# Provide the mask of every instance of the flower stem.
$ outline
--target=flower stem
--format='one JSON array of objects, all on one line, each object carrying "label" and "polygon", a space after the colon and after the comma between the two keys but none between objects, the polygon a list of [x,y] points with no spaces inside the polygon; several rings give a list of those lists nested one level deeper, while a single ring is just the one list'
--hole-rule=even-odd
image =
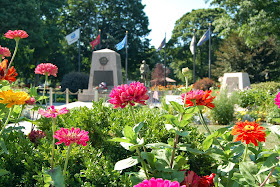
[{"label": "flower stem", "polygon": [[[149,176],[147,171],[146,164],[144,161],[141,161],[141,164],[143,168],[146,178],[147,179],[149,179]],[[136,147],[136,150],[138,154],[140,159],[142,159],[141,154],[141,153],[138,147]]]},{"label": "flower stem", "polygon": [[172,155],[170,163],[170,168],[173,168],[173,164],[175,156],[175,154],[177,146],[179,136],[177,133],[174,140],[173,152],[172,150]]},{"label": "flower stem", "polygon": [[51,165],[51,169],[55,168],[54,167],[53,161],[54,157],[54,152],[55,142],[55,138],[53,137],[55,134],[55,128],[56,118],[53,118],[52,123],[52,150]]},{"label": "flower stem", "polygon": [[15,40],[16,42],[16,44],[14,52],[11,60],[8,66],[7,70],[7,72],[10,67],[14,59],[17,52],[19,41],[20,40]]},{"label": "flower stem", "polygon": [[[130,105],[129,105],[132,116],[135,124],[137,124],[134,112],[133,107]],[[140,139],[142,138],[140,133],[138,133],[139,140]],[[144,152],[146,152],[146,149],[144,145],[143,148]],[[145,143],[144,142],[144,144],[145,144]]]},{"label": "flower stem", "polygon": [[247,155],[248,149],[249,144],[247,144],[245,149],[245,153],[244,156],[243,161],[245,161]]},{"label": "flower stem", "polygon": [[272,174],[276,167],[275,165],[270,172],[267,177],[264,181],[260,186],[261,187],[263,187],[269,178]]},{"label": "flower stem", "polygon": [[[198,111],[200,119],[200,120],[206,130],[209,134],[212,134],[207,124],[206,123],[204,118],[200,109],[198,107],[199,113]],[[223,147],[217,138],[216,137],[214,138],[215,140],[219,145],[221,147],[223,151],[225,151],[224,147]]]},{"label": "flower stem", "polygon": [[45,102],[47,107],[47,99],[45,98],[45,100],[44,97],[45,97],[46,84],[47,84],[48,78],[48,73],[45,73],[45,80],[43,94],[43,99],[46,101]]},{"label": "flower stem", "polygon": [[63,173],[64,177],[66,176],[66,171],[67,167],[70,154],[72,146],[72,145],[71,143],[68,147],[66,156],[66,160],[65,161]]},{"label": "flower stem", "polygon": [[0,133],[0,137],[1,136],[6,126],[7,125],[12,113],[14,107],[13,105],[10,109],[8,116],[4,125]]}]

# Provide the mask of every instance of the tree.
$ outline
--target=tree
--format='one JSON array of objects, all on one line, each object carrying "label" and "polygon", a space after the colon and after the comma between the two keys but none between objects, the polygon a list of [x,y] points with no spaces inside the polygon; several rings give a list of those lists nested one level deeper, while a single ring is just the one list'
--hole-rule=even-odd
[{"label": "tree", "polygon": [[[169,48],[168,52],[169,60],[172,61],[170,67],[174,70],[175,76],[183,82],[184,81],[184,77],[181,72],[182,68],[188,67],[191,70],[193,70],[193,56],[189,49],[190,43],[193,36],[193,29],[196,29],[196,37],[198,41],[203,34],[208,30],[209,23],[211,23],[219,17],[224,14],[224,10],[218,8],[213,9],[200,9],[187,13],[177,20],[173,31],[171,39],[168,43]],[[202,78],[204,77],[208,77],[208,60],[209,48],[207,44],[203,44],[202,46],[196,48],[196,77]],[[212,54],[217,49],[221,39],[217,37],[218,33],[214,32],[211,39],[212,47],[211,45]],[[211,60],[214,65],[215,62],[215,57],[213,54]],[[213,25],[211,29],[212,30],[216,27]]]},{"label": "tree", "polygon": [[258,47],[252,48],[247,46],[244,39],[241,37],[239,37],[237,33],[232,33],[224,42],[216,53],[217,59],[215,68],[213,73],[217,76],[222,76],[226,72],[247,72],[249,75],[251,83],[266,81],[265,75],[269,77],[269,80],[273,81],[280,80],[278,75],[280,64],[280,52],[279,41],[274,38],[275,37],[270,37],[266,40],[261,43]]},{"label": "tree", "polygon": [[[228,13],[213,22],[216,26],[216,31],[219,32],[221,36],[227,37],[231,32],[236,31],[239,35],[245,39],[245,44],[251,47],[257,46],[261,43],[267,39],[272,35],[276,36],[279,40],[280,33],[279,29],[280,25],[279,19],[280,9],[280,0],[266,0],[262,1],[256,0],[226,0],[228,1],[220,0],[211,0],[211,5],[215,5],[225,9]],[[206,0],[207,3],[210,0]]]},{"label": "tree", "polygon": [[[101,29],[101,42],[102,48],[108,48],[116,51],[115,45],[121,41],[124,37],[127,30],[128,32],[128,71],[130,79],[140,78],[139,68],[142,60],[146,59],[151,55],[147,56],[146,54],[149,50],[149,40],[145,38],[150,31],[148,28],[148,19],[143,10],[145,6],[141,4],[141,0],[103,0],[97,1],[91,0],[77,1],[71,0],[63,10],[61,23],[65,24],[64,33],[69,33],[71,32],[80,26],[82,31],[81,42],[81,52],[82,64],[81,69],[85,72],[89,72],[91,61],[91,48],[90,43],[98,34],[98,30]],[[65,46],[67,50],[65,53],[69,56],[67,60],[69,63],[73,62],[73,59],[77,59],[77,47],[73,45],[71,46]],[[122,67],[125,68],[125,49],[116,52],[121,54]]]},{"label": "tree", "polygon": [[165,68],[163,64],[159,63],[157,63],[156,66],[152,72],[152,85],[164,85],[165,80],[164,82],[165,75],[167,77],[169,75],[170,71],[167,67],[166,70],[166,72],[164,72]]},{"label": "tree", "polygon": [[[61,34],[60,29],[57,24],[57,21],[60,14],[59,10],[64,4],[66,0],[52,0],[48,1],[38,0],[30,0],[14,1],[2,0],[0,9],[1,11],[0,19],[1,17],[0,30],[1,34],[5,33],[9,30],[25,30],[29,35],[29,37],[20,41],[18,52],[13,64],[19,74],[19,78],[24,81],[29,81],[34,80],[34,69],[38,63],[46,62],[50,62],[58,65],[60,61],[57,60],[61,46],[59,42],[63,36]],[[1,41],[2,46],[7,46],[13,53],[14,45],[14,41],[5,39],[2,34]]]}]

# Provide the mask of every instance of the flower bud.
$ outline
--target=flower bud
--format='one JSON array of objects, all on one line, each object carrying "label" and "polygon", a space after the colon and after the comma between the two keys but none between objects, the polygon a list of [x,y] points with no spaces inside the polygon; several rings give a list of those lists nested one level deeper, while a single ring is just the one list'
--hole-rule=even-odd
[{"label": "flower bud", "polygon": [[182,73],[186,78],[188,76],[189,68],[187,67],[182,69]]}]

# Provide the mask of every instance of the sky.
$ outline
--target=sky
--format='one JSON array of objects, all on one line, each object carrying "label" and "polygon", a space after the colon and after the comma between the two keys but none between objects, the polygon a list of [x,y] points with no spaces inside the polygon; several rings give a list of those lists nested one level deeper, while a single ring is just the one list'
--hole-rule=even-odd
[{"label": "sky", "polygon": [[204,0],[142,0],[142,4],[146,5],[144,10],[149,19],[149,28],[151,31],[148,37],[151,41],[150,44],[156,48],[158,48],[164,38],[166,32],[166,41],[170,40],[172,33],[173,28],[174,30],[175,23],[178,19],[182,17],[185,13],[190,12],[194,9],[208,8],[210,7],[209,3],[205,4]]}]

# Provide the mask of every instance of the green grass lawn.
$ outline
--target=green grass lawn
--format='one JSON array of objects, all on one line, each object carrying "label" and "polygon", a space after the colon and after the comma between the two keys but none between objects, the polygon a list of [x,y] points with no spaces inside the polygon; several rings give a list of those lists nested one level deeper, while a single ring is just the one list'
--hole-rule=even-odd
[{"label": "green grass lawn", "polygon": [[[280,145],[280,142],[275,134],[271,133],[266,137],[266,141],[264,145],[264,148],[271,149],[275,148],[275,145]],[[211,132],[213,132],[220,128],[226,127],[227,126],[219,125],[210,125],[208,126]],[[204,127],[202,126],[204,125],[196,125],[196,128],[197,126],[199,132],[202,133],[206,133],[206,131]],[[265,124],[261,125],[266,128],[270,125]]]}]

